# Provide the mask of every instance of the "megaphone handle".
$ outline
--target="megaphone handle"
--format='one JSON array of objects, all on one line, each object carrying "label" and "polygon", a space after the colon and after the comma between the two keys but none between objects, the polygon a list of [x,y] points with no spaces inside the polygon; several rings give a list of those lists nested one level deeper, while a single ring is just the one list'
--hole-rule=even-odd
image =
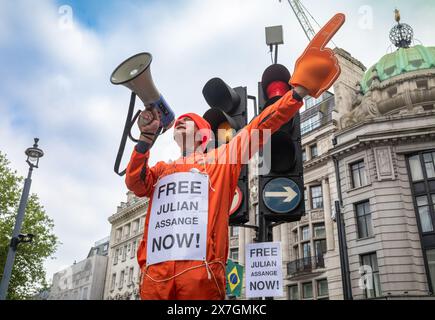
[{"label": "megaphone handle", "polygon": [[124,169],[121,173],[119,170],[120,165],[125,148],[126,141],[128,136],[130,133],[132,125],[132,119],[135,103],[136,94],[132,91],[131,95],[129,107],[121,140],[116,158],[114,168],[115,173],[121,176],[125,175],[126,171],[126,169]]},{"label": "megaphone handle", "polygon": [[133,118],[130,123],[129,132],[129,137],[132,141],[136,143],[140,141],[139,140],[134,138],[131,133],[131,130],[136,121],[139,116],[141,112],[142,111],[138,110]]}]

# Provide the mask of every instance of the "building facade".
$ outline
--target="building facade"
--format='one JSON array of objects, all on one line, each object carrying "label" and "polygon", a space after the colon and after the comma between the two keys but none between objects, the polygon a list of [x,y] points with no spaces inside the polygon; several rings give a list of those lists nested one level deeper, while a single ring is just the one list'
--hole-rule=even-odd
[{"label": "building facade", "polygon": [[435,273],[435,234],[434,229],[435,169],[435,48],[417,45],[401,47],[396,51],[386,55],[367,71],[354,90],[347,93],[350,97],[351,111],[343,115],[340,121],[340,129],[335,135],[335,145],[330,155],[337,160],[342,199],[339,199],[346,227],[347,251],[352,292],[354,299],[400,297],[433,297]]},{"label": "building facade", "polygon": [[109,255],[106,280],[104,294],[104,299],[109,300],[136,300],[140,299],[139,287],[141,276],[140,269],[137,260],[137,250],[142,239],[145,220],[145,216],[148,204],[148,198],[137,198],[132,192],[127,192],[127,202],[122,202],[114,215],[110,216],[109,221],[112,224],[109,245]]},{"label": "building facade", "polygon": [[[95,254],[95,250],[90,249],[92,253],[85,259],[61,271],[54,274],[51,288],[48,299],[51,300],[102,300],[103,298],[104,288],[106,276],[106,271],[108,259],[107,255]],[[93,248],[96,248],[108,246],[107,238],[96,243]]]}]

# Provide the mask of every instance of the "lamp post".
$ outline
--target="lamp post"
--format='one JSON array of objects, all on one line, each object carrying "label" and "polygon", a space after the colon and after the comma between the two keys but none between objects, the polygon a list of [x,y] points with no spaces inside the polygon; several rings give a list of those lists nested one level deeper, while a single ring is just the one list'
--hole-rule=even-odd
[{"label": "lamp post", "polygon": [[38,148],[38,143],[39,139],[35,137],[33,147],[26,149],[25,153],[27,156],[27,162],[29,166],[28,176],[25,180],[24,187],[22,193],[14,228],[9,248],[6,262],[0,286],[0,300],[5,300],[6,298],[14,262],[17,249],[19,243],[23,243],[32,242],[34,235],[32,234],[21,234],[20,232],[24,217],[31,184],[31,178],[33,169],[38,168],[39,160],[44,154],[42,150]]}]

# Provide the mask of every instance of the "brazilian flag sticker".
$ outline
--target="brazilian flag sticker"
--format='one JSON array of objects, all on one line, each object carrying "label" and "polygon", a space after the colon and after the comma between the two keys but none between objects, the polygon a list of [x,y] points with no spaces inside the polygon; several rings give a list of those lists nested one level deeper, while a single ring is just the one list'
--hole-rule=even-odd
[{"label": "brazilian flag sticker", "polygon": [[240,297],[241,295],[242,284],[243,276],[243,266],[240,265],[236,263],[231,260],[228,260],[226,268],[226,291],[228,296],[235,296]]}]

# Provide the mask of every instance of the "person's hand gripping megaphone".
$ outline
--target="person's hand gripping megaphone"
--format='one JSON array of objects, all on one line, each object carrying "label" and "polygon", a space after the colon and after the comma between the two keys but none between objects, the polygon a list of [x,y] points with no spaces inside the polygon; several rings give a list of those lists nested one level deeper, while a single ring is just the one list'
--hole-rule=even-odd
[{"label": "person's hand gripping megaphone", "polygon": [[303,53],[296,62],[294,73],[289,83],[295,88],[302,87],[307,89],[309,95],[316,98],[320,96],[325,91],[331,87],[340,74],[341,71],[337,59],[332,50],[325,47],[328,43],[345,22],[345,14],[338,13],[328,21],[328,22],[315,36],[311,41]]},{"label": "person's hand gripping megaphone", "polygon": [[150,107],[146,107],[146,109],[140,113],[137,122],[140,132],[141,132],[139,140],[144,142],[150,145],[154,142],[156,134],[160,127],[160,116],[158,110],[155,108]]}]

